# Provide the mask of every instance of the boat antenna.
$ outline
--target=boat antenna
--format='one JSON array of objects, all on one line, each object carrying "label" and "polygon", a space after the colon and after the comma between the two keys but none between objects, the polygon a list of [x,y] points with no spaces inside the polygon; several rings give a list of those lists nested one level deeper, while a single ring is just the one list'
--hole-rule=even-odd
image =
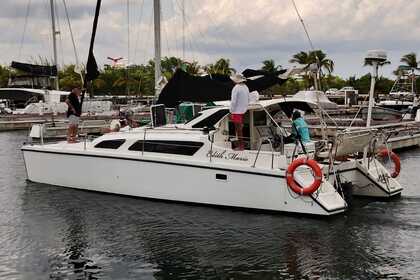
[{"label": "boat antenna", "polygon": [[291,0],[293,4],[295,11],[298,17],[300,22],[301,22],[303,28],[306,35],[312,51],[316,50],[315,49],[314,47],[311,39],[305,24],[302,17],[301,16],[296,5],[295,1],[293,0]]},{"label": "boat antenna", "polygon": [[318,80],[320,72],[320,62],[318,56],[319,55],[316,55],[314,46],[302,17],[301,16],[297,7],[295,0],[291,0],[296,13],[301,23],[307,38],[312,52],[314,53],[316,61],[316,67],[317,67],[315,76],[314,80],[315,86],[315,90],[318,90]]}]

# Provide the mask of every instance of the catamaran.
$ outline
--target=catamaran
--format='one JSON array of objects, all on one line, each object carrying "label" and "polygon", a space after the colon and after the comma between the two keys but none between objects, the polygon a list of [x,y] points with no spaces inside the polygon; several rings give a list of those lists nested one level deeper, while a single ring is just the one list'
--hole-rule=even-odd
[{"label": "catamaran", "polygon": [[[251,104],[246,115],[247,147],[242,151],[235,150],[235,144],[227,106],[220,106],[202,111],[198,117],[183,125],[148,126],[121,132],[107,134],[94,140],[71,144],[66,142],[26,145],[22,147],[28,177],[31,181],[67,187],[141,197],[225,206],[320,215],[331,215],[343,212],[347,207],[347,203],[332,184],[326,180],[321,171],[325,166],[317,163],[306,154],[298,158],[305,167],[292,171],[288,170],[290,161],[294,161],[292,154],[295,145],[282,143],[285,131],[274,122],[273,116],[285,109],[282,100],[269,100]],[[288,187],[288,181],[301,186],[306,186],[309,191],[304,194],[305,188],[301,191]]]}]

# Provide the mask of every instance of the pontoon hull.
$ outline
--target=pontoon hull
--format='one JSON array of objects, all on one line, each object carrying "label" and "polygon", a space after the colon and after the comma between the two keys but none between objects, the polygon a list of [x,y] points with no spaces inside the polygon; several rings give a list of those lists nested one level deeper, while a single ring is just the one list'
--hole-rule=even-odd
[{"label": "pontoon hull", "polygon": [[26,146],[22,148],[27,171],[28,179],[34,182],[116,194],[175,201],[196,203],[298,213],[320,215],[332,215],[346,211],[346,203],[327,181],[323,183],[326,190],[312,196],[300,196],[291,192],[288,188],[283,174],[269,174],[256,170],[252,172],[247,168],[234,169],[234,167],[227,170],[215,164],[195,165],[187,162],[158,160],[144,157],[119,157],[77,153],[49,151]]},{"label": "pontoon hull", "polygon": [[353,184],[353,188],[352,192],[354,196],[359,196],[377,198],[391,198],[400,196],[403,189],[397,180],[391,177],[389,173],[380,162],[375,159],[368,165],[366,164],[361,160],[356,160],[345,162],[339,165],[338,170],[341,182],[350,182]]}]

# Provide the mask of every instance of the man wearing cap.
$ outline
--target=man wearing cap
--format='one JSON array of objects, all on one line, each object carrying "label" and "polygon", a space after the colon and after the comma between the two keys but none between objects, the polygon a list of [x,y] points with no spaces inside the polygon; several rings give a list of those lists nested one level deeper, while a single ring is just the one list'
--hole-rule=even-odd
[{"label": "man wearing cap", "polygon": [[237,73],[232,76],[231,75],[231,79],[235,84],[232,90],[230,107],[231,119],[235,126],[235,130],[236,136],[239,141],[239,146],[235,148],[239,150],[244,150],[243,133],[243,121],[244,115],[247,110],[249,102],[249,89],[245,83],[246,79],[242,74]]}]

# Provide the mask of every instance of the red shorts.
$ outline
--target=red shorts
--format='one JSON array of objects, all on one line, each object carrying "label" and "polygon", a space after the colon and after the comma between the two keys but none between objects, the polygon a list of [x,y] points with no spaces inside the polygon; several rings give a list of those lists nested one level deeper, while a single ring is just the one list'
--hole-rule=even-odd
[{"label": "red shorts", "polygon": [[232,122],[238,124],[243,124],[243,118],[244,114],[231,114],[231,116],[230,117]]}]

